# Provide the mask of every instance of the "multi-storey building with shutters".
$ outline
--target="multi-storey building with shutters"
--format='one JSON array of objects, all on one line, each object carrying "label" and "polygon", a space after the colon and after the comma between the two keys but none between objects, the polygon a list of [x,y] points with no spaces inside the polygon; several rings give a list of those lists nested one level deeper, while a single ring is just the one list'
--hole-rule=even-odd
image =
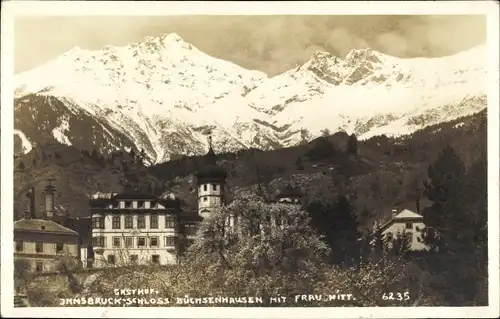
[{"label": "multi-storey building with shutters", "polygon": [[166,193],[158,197],[154,195],[135,192],[129,193],[95,193],[90,200],[90,212],[92,220],[92,243],[94,255],[93,267],[103,267],[117,265],[144,264],[151,263],[164,265],[176,263],[177,258],[193,241],[196,235],[198,223],[205,218],[215,209],[224,203],[224,188],[226,176],[226,172],[216,164],[216,157],[210,142],[210,148],[205,158],[207,163],[202,170],[197,173],[198,208],[196,213],[190,214],[181,209],[181,200],[171,193]]}]

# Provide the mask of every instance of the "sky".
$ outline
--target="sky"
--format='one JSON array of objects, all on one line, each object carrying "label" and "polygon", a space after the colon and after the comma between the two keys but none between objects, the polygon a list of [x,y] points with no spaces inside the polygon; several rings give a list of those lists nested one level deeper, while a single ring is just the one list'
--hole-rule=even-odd
[{"label": "sky", "polygon": [[16,73],[28,70],[52,59],[76,46],[93,50],[109,45],[119,46],[141,41],[147,36],[157,36],[164,33],[177,33],[185,40],[207,54],[230,61],[248,69],[256,69],[272,75],[278,74],[305,62],[317,50],[327,51],[342,58],[350,49],[371,48],[390,55],[401,57],[433,57],[453,54],[486,42],[486,16],[458,15],[394,16],[349,16],[345,15],[315,16],[286,16],[152,16],[121,17],[91,16],[17,18],[14,27],[14,68]]}]

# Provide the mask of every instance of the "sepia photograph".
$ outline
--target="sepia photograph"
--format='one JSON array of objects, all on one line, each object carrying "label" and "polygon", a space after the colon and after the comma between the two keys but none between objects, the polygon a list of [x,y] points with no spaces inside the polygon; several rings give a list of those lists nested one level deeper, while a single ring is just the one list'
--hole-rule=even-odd
[{"label": "sepia photograph", "polygon": [[158,2],[12,1],[2,3],[1,229],[2,317],[104,317],[323,318],[498,317],[498,304],[499,194],[498,3],[492,1],[338,2]]}]

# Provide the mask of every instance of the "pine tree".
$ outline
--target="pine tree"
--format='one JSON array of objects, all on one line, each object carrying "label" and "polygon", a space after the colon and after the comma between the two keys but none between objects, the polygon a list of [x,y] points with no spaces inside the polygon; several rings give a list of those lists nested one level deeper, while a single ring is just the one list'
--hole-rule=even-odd
[{"label": "pine tree", "polygon": [[137,158],[137,160],[140,165],[144,165],[145,162],[147,158],[147,155],[144,149],[141,149],[141,150],[138,155]]},{"label": "pine tree", "polygon": [[[441,153],[439,157],[434,164],[429,166],[428,171],[429,181],[425,186],[424,194],[433,202],[432,206],[424,209],[423,214],[425,227],[422,238],[431,250],[445,253],[450,250],[453,250],[453,246],[456,242],[459,229],[467,225],[467,221],[461,220],[460,211],[464,204],[463,189],[463,184],[465,177],[465,167],[462,161],[451,147],[447,147]],[[466,222],[461,226],[456,223]]]},{"label": "pine tree", "polygon": [[423,210],[425,228],[422,236],[425,244],[438,253],[431,254],[428,258],[428,269],[437,277],[433,281],[434,288],[439,292],[446,293],[446,299],[450,305],[473,305],[476,295],[483,293],[478,286],[479,282],[486,277],[486,234],[486,217],[487,213],[486,186],[487,175],[485,164],[480,162],[471,167],[467,173],[463,163],[451,147],[446,147],[434,164],[429,167],[428,172],[430,182],[426,184],[425,195],[434,203]]},{"label": "pine tree", "polygon": [[394,238],[391,243],[390,251],[393,255],[400,256],[406,256],[407,254],[410,250],[410,238],[407,236],[402,232],[397,232]]},{"label": "pine tree", "polygon": [[358,224],[357,219],[353,211],[353,208],[345,196],[341,195],[334,201],[330,202],[322,200],[317,200],[310,202],[307,208],[310,218],[311,227],[316,230],[322,235],[325,242],[331,249],[331,254],[329,261],[334,264],[344,264],[348,265],[358,262],[360,251],[359,240],[361,236],[358,230]]},{"label": "pine tree", "polygon": [[337,237],[332,248],[332,263],[342,263],[351,264],[358,261],[359,253],[358,238],[360,238],[360,234],[358,230],[358,222],[352,206],[344,195],[339,195],[333,209],[333,215],[334,223],[332,229],[332,231],[335,235]]},{"label": "pine tree", "polygon": [[380,225],[377,224],[372,235],[371,236],[371,241],[370,241],[372,246],[371,257],[370,255],[371,260],[378,261],[384,257],[386,253],[387,249],[387,245],[385,237],[381,230]]},{"label": "pine tree", "polygon": [[358,151],[358,141],[356,136],[354,135],[356,134],[351,134],[348,139],[347,144],[347,153],[350,155],[357,155]]}]

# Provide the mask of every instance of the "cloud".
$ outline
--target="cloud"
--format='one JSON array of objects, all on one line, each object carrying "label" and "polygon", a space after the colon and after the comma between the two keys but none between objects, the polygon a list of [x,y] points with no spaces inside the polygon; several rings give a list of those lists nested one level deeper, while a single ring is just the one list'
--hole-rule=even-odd
[{"label": "cloud", "polygon": [[485,16],[295,16],[189,16],[137,17],[65,17],[27,18],[15,20],[15,71],[19,72],[36,66],[76,46],[89,49],[99,49],[106,45],[124,45],[142,40],[146,36],[157,36],[163,33],[175,32],[201,50],[216,57],[229,60],[249,69],[258,69],[273,75],[287,70],[307,60],[313,52],[318,50],[330,52],[341,57],[352,49],[369,47],[387,54],[403,57],[424,56],[435,56],[451,54],[485,42],[486,38]]}]

